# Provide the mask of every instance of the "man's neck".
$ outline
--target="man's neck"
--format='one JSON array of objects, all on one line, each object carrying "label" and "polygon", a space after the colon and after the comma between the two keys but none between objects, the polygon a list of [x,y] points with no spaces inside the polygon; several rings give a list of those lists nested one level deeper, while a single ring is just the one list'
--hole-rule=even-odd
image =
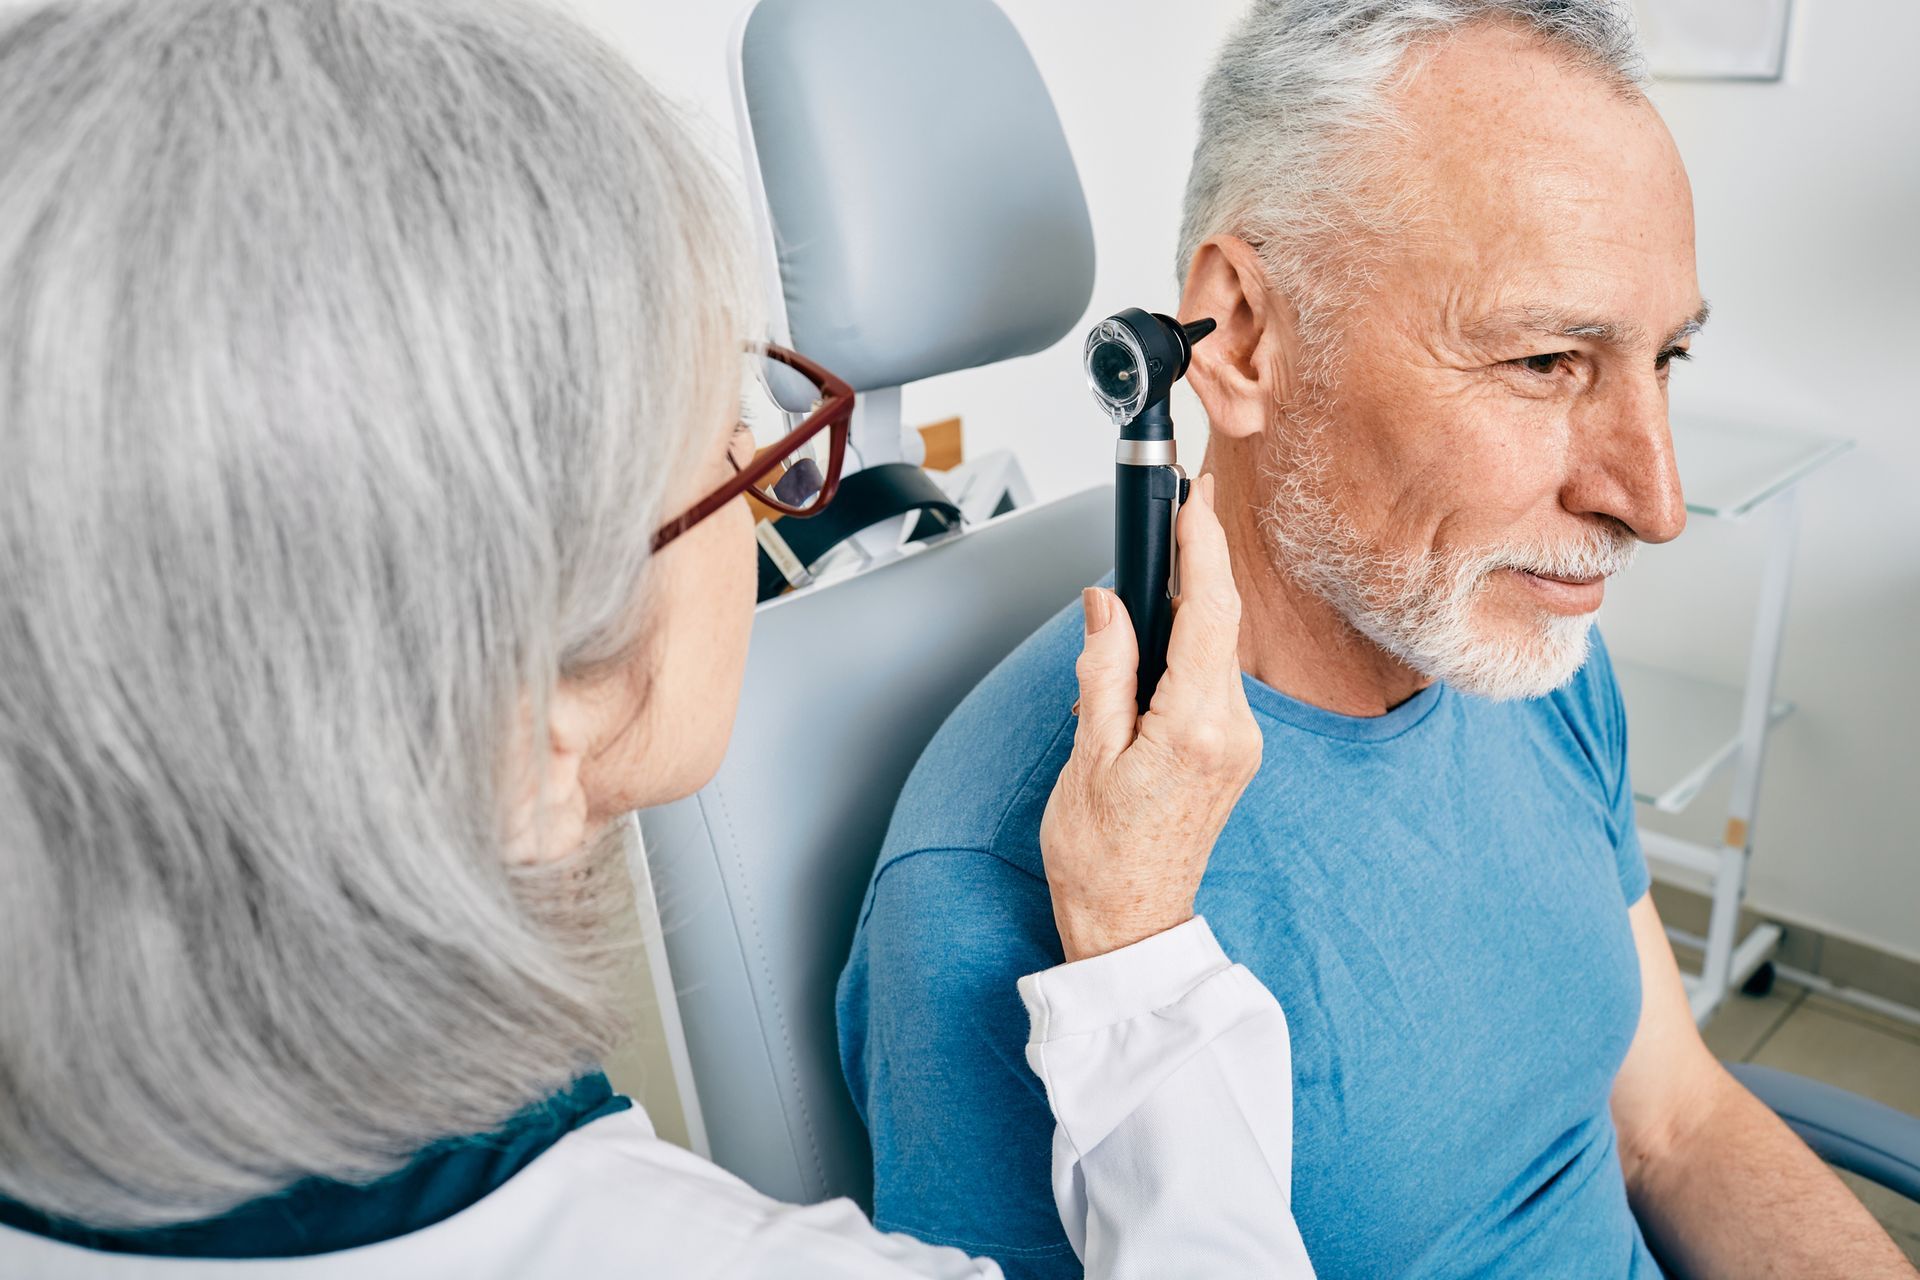
[{"label": "man's neck", "polygon": [[1287,696],[1350,717],[1383,715],[1433,682],[1399,661],[1356,630],[1320,596],[1296,583],[1276,559],[1260,525],[1254,494],[1244,481],[1251,469],[1238,467],[1216,472],[1217,506],[1230,547],[1236,584],[1242,599],[1240,659],[1244,671]]}]

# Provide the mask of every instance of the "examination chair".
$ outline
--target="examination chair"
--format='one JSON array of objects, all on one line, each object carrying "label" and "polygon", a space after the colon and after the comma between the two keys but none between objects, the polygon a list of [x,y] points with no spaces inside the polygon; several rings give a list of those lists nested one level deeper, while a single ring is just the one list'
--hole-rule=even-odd
[{"label": "examination chair", "polygon": [[[847,1195],[870,1207],[871,1154],[840,1072],[832,997],[896,796],[923,747],[959,700],[1023,639],[1112,566],[1112,491],[1104,487],[978,522],[962,532],[900,550],[899,527],[870,542],[871,568],[771,599],[757,614],[737,726],[719,775],[694,798],[640,814],[641,845],[664,930],[651,958],[691,1144],[765,1193],[796,1203]],[[852,438],[862,467],[912,462],[899,417],[901,384],[1037,352],[1075,331],[1091,296],[1094,260],[1090,219],[1072,158],[1040,74],[1010,22],[989,0],[759,0],[735,29],[735,89],[774,335],[847,379],[861,395]],[[1091,457],[1104,455],[1110,435],[1090,404],[1085,422],[1035,423],[1034,430],[1082,433]],[[1077,349],[1059,358],[1060,378],[1079,379]]]},{"label": "examination chair", "polygon": [[[1100,488],[995,518],[847,577],[777,597],[758,612],[736,731],[719,775],[695,797],[639,815],[643,857],[664,928],[650,958],[692,1146],[767,1194],[795,1203],[846,1195],[871,1208],[871,1154],[838,1065],[833,993],[895,798],[923,747],[956,703],[1019,641],[1111,568],[1111,490]],[[732,70],[775,335],[848,378],[863,395],[854,438],[867,465],[900,459],[899,385],[1038,351],[1074,330],[1090,300],[1094,249],[1084,196],[1049,96],[1017,32],[988,0],[758,0],[736,30]],[[1920,1120],[1814,1081],[1742,1064],[1731,1069],[1828,1161],[1920,1201]],[[1090,452],[1110,438],[1089,408],[1089,423],[1033,423],[1034,431],[1083,432]],[[1077,350],[1059,357],[1058,377],[1078,380]]]}]

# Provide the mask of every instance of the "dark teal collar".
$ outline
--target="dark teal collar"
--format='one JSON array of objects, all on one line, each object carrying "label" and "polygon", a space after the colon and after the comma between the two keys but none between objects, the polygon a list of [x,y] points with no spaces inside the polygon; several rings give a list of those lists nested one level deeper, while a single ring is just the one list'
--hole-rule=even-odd
[{"label": "dark teal collar", "polygon": [[520,1112],[498,1131],[437,1142],[422,1150],[405,1167],[371,1184],[357,1185],[321,1178],[307,1178],[276,1194],[246,1203],[218,1217],[159,1229],[107,1232],[50,1216],[0,1197],[0,1225],[106,1252],[205,1258],[272,1258],[330,1253],[391,1239],[439,1222],[478,1202],[573,1129],[632,1106],[627,1098],[614,1094],[605,1076],[597,1072],[580,1077],[570,1087]]}]

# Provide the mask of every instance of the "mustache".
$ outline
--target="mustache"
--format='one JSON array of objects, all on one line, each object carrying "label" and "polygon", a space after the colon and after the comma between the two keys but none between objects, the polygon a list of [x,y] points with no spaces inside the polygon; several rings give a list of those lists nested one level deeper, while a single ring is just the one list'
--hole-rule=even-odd
[{"label": "mustache", "polygon": [[1583,537],[1569,541],[1550,544],[1538,541],[1489,549],[1476,557],[1477,567],[1482,575],[1501,569],[1513,569],[1549,577],[1573,579],[1607,578],[1623,571],[1631,565],[1640,541],[1622,526],[1595,526]]}]

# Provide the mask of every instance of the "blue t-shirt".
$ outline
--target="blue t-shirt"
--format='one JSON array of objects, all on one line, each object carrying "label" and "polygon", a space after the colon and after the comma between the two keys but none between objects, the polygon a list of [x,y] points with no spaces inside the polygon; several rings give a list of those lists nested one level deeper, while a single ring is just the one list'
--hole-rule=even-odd
[{"label": "blue t-shirt", "polygon": [[[1591,660],[1566,688],[1537,700],[1492,703],[1436,684],[1379,718],[1344,717],[1291,699],[1250,678],[1245,686],[1266,740],[1262,766],[1217,843],[1197,901],[1230,958],[1248,966],[1280,1000],[1291,1026],[1295,1117],[1294,1215],[1322,1280],[1367,1276],[1649,1277],[1660,1274],[1629,1208],[1609,1108],[1610,1089],[1637,1027],[1641,988],[1627,911],[1649,884],[1634,825],[1621,698],[1597,636]],[[1022,1056],[1028,1030],[1015,979],[1061,961],[1038,845],[1041,812],[1071,745],[1082,615],[1077,604],[1039,630],[964,700],[926,750],[903,793],[869,891],[838,999],[843,1068],[874,1145],[877,1224],[996,1258],[1013,1278],[1079,1276],[1049,1191],[1051,1120],[1043,1090]]]}]

